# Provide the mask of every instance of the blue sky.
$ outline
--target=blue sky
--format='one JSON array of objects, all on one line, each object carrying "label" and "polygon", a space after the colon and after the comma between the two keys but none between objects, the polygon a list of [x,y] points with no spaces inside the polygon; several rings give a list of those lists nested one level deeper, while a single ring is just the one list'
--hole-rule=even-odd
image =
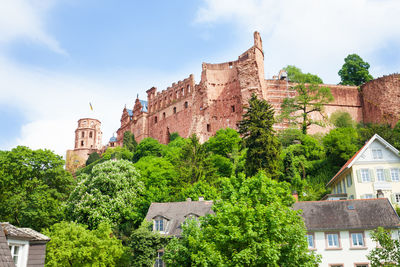
[{"label": "blue sky", "polygon": [[[85,116],[96,117],[102,121],[104,142],[118,129],[120,116],[124,105],[132,106],[137,94],[144,99],[146,90],[153,86],[163,89],[172,83],[185,78],[192,73],[199,82],[202,61],[214,63],[233,60],[252,45],[252,34],[254,30],[260,31],[264,43],[266,79],[276,74],[284,65],[293,64],[308,72],[318,74],[325,82],[334,84],[339,82],[338,71],[348,53],[357,53],[371,64],[371,74],[375,77],[400,71],[400,21],[398,17],[400,10],[400,0],[334,0],[320,1],[308,0],[300,1],[246,0],[141,1],[71,0],[3,0],[0,18],[0,149],[9,149],[20,144],[36,148],[49,148],[64,156],[66,149],[73,148],[74,130],[78,119]],[[89,111],[89,102],[93,102],[94,112]]]}]

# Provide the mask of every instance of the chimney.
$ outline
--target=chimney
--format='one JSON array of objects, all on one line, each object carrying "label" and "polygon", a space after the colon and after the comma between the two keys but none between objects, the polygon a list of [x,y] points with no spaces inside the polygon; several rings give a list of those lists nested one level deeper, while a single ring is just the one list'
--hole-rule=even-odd
[{"label": "chimney", "polygon": [[193,200],[191,198],[187,198],[186,200],[187,202],[191,202]]},{"label": "chimney", "polygon": [[376,196],[378,197],[376,198],[384,198],[384,195],[381,189],[378,189],[377,192]]},{"label": "chimney", "polygon": [[293,192],[292,190],[292,195],[295,199],[295,202],[298,202],[298,193],[295,189]]},{"label": "chimney", "polygon": [[204,201],[204,197],[203,196],[199,196],[198,200],[200,201]]}]

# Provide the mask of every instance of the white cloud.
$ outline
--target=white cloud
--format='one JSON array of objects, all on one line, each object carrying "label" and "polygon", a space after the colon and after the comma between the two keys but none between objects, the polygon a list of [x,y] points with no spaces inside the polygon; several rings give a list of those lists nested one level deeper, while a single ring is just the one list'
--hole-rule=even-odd
[{"label": "white cloud", "polygon": [[8,44],[17,39],[22,38],[46,46],[54,52],[65,55],[68,54],[61,47],[56,39],[55,39],[46,32],[44,25],[44,14],[53,6],[54,2],[50,0],[2,0],[0,7],[0,44]]},{"label": "white cloud", "polygon": [[231,22],[236,24],[242,36],[256,30],[260,31],[263,39],[266,73],[274,74],[288,64],[294,64],[300,67],[305,71],[319,74],[326,82],[335,83],[339,81],[337,73],[343,63],[344,57],[351,53],[357,53],[371,64],[371,72],[375,76],[397,71],[396,66],[383,66],[373,61],[376,57],[375,53],[390,43],[400,46],[400,21],[397,16],[400,12],[400,0],[328,0],[324,1],[312,0],[297,1],[293,0],[282,1],[264,0],[205,0],[205,5],[198,10],[196,22],[210,24],[222,22]]}]

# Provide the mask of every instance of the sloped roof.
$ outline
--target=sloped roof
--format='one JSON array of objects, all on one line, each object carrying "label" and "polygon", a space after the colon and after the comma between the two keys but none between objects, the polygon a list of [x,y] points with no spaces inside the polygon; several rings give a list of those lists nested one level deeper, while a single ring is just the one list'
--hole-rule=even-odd
[{"label": "sloped roof", "polygon": [[50,238],[30,228],[19,228],[7,222],[2,222],[0,224],[4,230],[4,232],[8,240],[9,239],[23,240],[32,241],[46,241],[46,242],[50,241]]},{"label": "sloped roof", "polygon": [[302,215],[307,229],[311,231],[337,230],[374,229],[380,226],[386,228],[400,228],[400,219],[387,198],[380,198],[378,199],[366,199],[346,200],[308,201],[295,203],[293,207],[296,210],[301,210],[303,211]]},{"label": "sloped roof", "polygon": [[7,242],[5,234],[1,225],[0,223],[0,267],[15,267],[15,265],[12,258],[8,243]]},{"label": "sloped roof", "polygon": [[373,134],[375,135],[369,139],[360,150],[355,153],[342,167],[335,175],[325,186],[329,186],[342,172],[351,167],[354,163],[359,157],[375,140],[379,141],[394,153],[399,156],[399,151],[389,143],[377,134]]},{"label": "sloped roof", "polygon": [[184,221],[188,215],[193,214],[199,216],[203,216],[207,214],[213,213],[212,209],[213,201],[186,201],[184,202],[178,202],[156,203],[152,203],[149,208],[146,218],[147,221],[152,221],[154,217],[160,216],[165,218],[169,221],[167,228],[167,235],[180,236],[182,230],[181,226]]}]

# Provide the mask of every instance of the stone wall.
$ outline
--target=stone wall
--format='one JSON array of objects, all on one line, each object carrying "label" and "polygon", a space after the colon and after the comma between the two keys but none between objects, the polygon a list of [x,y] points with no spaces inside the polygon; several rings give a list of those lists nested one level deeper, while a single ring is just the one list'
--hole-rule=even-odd
[{"label": "stone wall", "polygon": [[391,75],[385,76],[371,81],[361,86],[363,110],[364,122],[381,123],[388,123],[394,126],[400,118],[400,74],[393,74]]}]

